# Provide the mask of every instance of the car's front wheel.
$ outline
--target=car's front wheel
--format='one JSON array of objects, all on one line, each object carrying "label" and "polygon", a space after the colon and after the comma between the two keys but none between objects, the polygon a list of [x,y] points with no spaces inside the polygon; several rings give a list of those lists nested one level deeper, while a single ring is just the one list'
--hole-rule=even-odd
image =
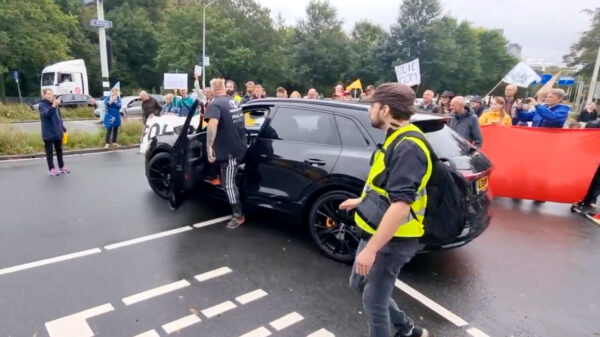
[{"label": "car's front wheel", "polygon": [[146,175],[150,186],[155,193],[162,198],[167,199],[169,198],[170,191],[171,171],[171,155],[165,152],[161,152],[153,156],[148,163],[146,170],[147,170]]},{"label": "car's front wheel", "polygon": [[352,263],[360,240],[359,234],[359,230],[354,221],[353,212],[339,210],[339,205],[344,201],[350,198],[355,198],[356,195],[346,191],[333,191],[325,193],[321,196],[313,203],[308,217],[311,236],[318,247],[325,255],[335,260],[346,263]]}]

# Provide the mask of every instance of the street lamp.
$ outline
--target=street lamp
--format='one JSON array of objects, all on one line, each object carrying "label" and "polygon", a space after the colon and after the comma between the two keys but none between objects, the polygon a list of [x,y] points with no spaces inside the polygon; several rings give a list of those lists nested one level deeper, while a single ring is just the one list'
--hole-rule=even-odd
[{"label": "street lamp", "polygon": [[205,61],[206,57],[205,56],[205,27],[206,15],[205,15],[207,7],[218,1],[219,0],[214,0],[210,2],[203,6],[203,37],[202,42],[203,40],[202,53],[203,57],[202,58],[202,88],[205,88],[205,76],[206,72]]}]

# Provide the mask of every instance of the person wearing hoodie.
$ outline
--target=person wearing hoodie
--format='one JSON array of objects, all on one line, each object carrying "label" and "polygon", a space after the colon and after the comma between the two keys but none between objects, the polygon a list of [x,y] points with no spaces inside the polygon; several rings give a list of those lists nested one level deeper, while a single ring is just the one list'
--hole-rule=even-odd
[{"label": "person wearing hoodie", "polygon": [[465,98],[461,96],[456,96],[451,100],[449,105],[450,109],[453,114],[453,118],[449,123],[449,127],[451,128],[470,143],[475,145],[477,148],[481,148],[483,141],[479,123],[476,115],[467,107],[466,108]]},{"label": "person wearing hoodie", "polygon": [[480,125],[490,125],[494,124],[506,126],[512,126],[512,120],[509,114],[505,113],[504,109],[505,101],[503,97],[497,96],[492,99],[491,106],[490,110],[484,113],[479,117],[479,121]]},{"label": "person wearing hoodie", "polygon": [[[70,173],[70,171],[64,164],[63,159],[62,144],[64,133],[66,129],[61,118],[59,109],[60,101],[59,99],[54,99],[54,95],[52,89],[43,89],[43,98],[38,107],[40,114],[42,137],[44,142],[47,162],[50,176],[55,176]],[[56,153],[59,169],[56,169],[53,159],[53,147]]]},{"label": "person wearing hoodie", "polygon": [[545,104],[541,104],[532,98],[528,98],[528,103],[535,106],[535,110],[528,112],[524,111],[521,104],[518,104],[517,109],[517,116],[520,122],[527,122],[531,121],[533,127],[562,128],[571,110],[567,105],[560,104],[566,95],[563,89],[552,89],[545,98]]},{"label": "person wearing hoodie", "polygon": [[[119,97],[119,91],[116,87],[111,90],[111,96],[106,96],[104,99],[104,104],[106,111],[103,122],[106,129],[107,130],[105,140],[105,150],[112,146],[113,147],[118,147],[117,140],[118,130],[121,124],[121,116],[120,112],[121,106],[121,100]],[[111,132],[112,134],[112,140],[111,137]]]}]

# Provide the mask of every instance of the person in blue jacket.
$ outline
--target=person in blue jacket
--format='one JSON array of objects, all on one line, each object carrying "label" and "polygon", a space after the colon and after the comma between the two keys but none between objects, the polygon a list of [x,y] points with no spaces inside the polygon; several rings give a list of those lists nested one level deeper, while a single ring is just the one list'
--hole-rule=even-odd
[{"label": "person in blue jacket", "polygon": [[532,127],[562,128],[571,110],[567,105],[560,104],[566,95],[563,89],[552,89],[546,97],[544,105],[537,102],[532,98],[528,98],[528,104],[531,104],[535,106],[535,110],[529,111],[523,111],[521,103],[517,108],[517,116],[520,122],[532,122]]},{"label": "person in blue jacket", "polygon": [[[66,132],[59,110],[60,100],[55,98],[52,89],[43,89],[43,98],[39,104],[38,109],[40,113],[42,136],[44,142],[47,162],[50,176],[55,176],[70,173],[70,170],[64,165],[63,158],[62,144],[64,132]],[[59,169],[56,169],[53,159],[53,146],[56,153]]]},{"label": "person in blue jacket", "polygon": [[[111,96],[104,97],[104,103],[106,112],[105,114],[103,123],[107,130],[105,140],[105,148],[107,149],[112,146],[113,147],[118,147],[117,140],[118,130],[121,124],[121,116],[120,112],[121,108],[121,101],[119,97],[119,91],[116,87],[111,90]],[[112,139],[110,138],[112,133]]]}]

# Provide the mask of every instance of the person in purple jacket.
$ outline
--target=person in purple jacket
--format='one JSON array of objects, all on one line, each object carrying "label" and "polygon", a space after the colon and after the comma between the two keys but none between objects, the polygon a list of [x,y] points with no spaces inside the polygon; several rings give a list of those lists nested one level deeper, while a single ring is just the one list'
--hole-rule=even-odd
[{"label": "person in purple jacket", "polygon": [[[59,110],[60,100],[55,98],[52,89],[43,89],[43,98],[39,104],[38,109],[40,113],[42,136],[44,142],[47,162],[50,176],[55,176],[70,173],[70,171],[64,164],[62,147],[63,135],[66,129],[61,118]],[[53,146],[56,153],[59,169],[56,169],[53,159]]]},{"label": "person in purple jacket", "polygon": [[532,98],[527,99],[527,103],[535,106],[535,110],[529,111],[524,111],[520,102],[517,108],[517,116],[520,122],[532,122],[532,127],[562,128],[571,110],[567,105],[560,104],[566,95],[563,89],[552,89],[545,98],[545,104],[541,104]]}]

